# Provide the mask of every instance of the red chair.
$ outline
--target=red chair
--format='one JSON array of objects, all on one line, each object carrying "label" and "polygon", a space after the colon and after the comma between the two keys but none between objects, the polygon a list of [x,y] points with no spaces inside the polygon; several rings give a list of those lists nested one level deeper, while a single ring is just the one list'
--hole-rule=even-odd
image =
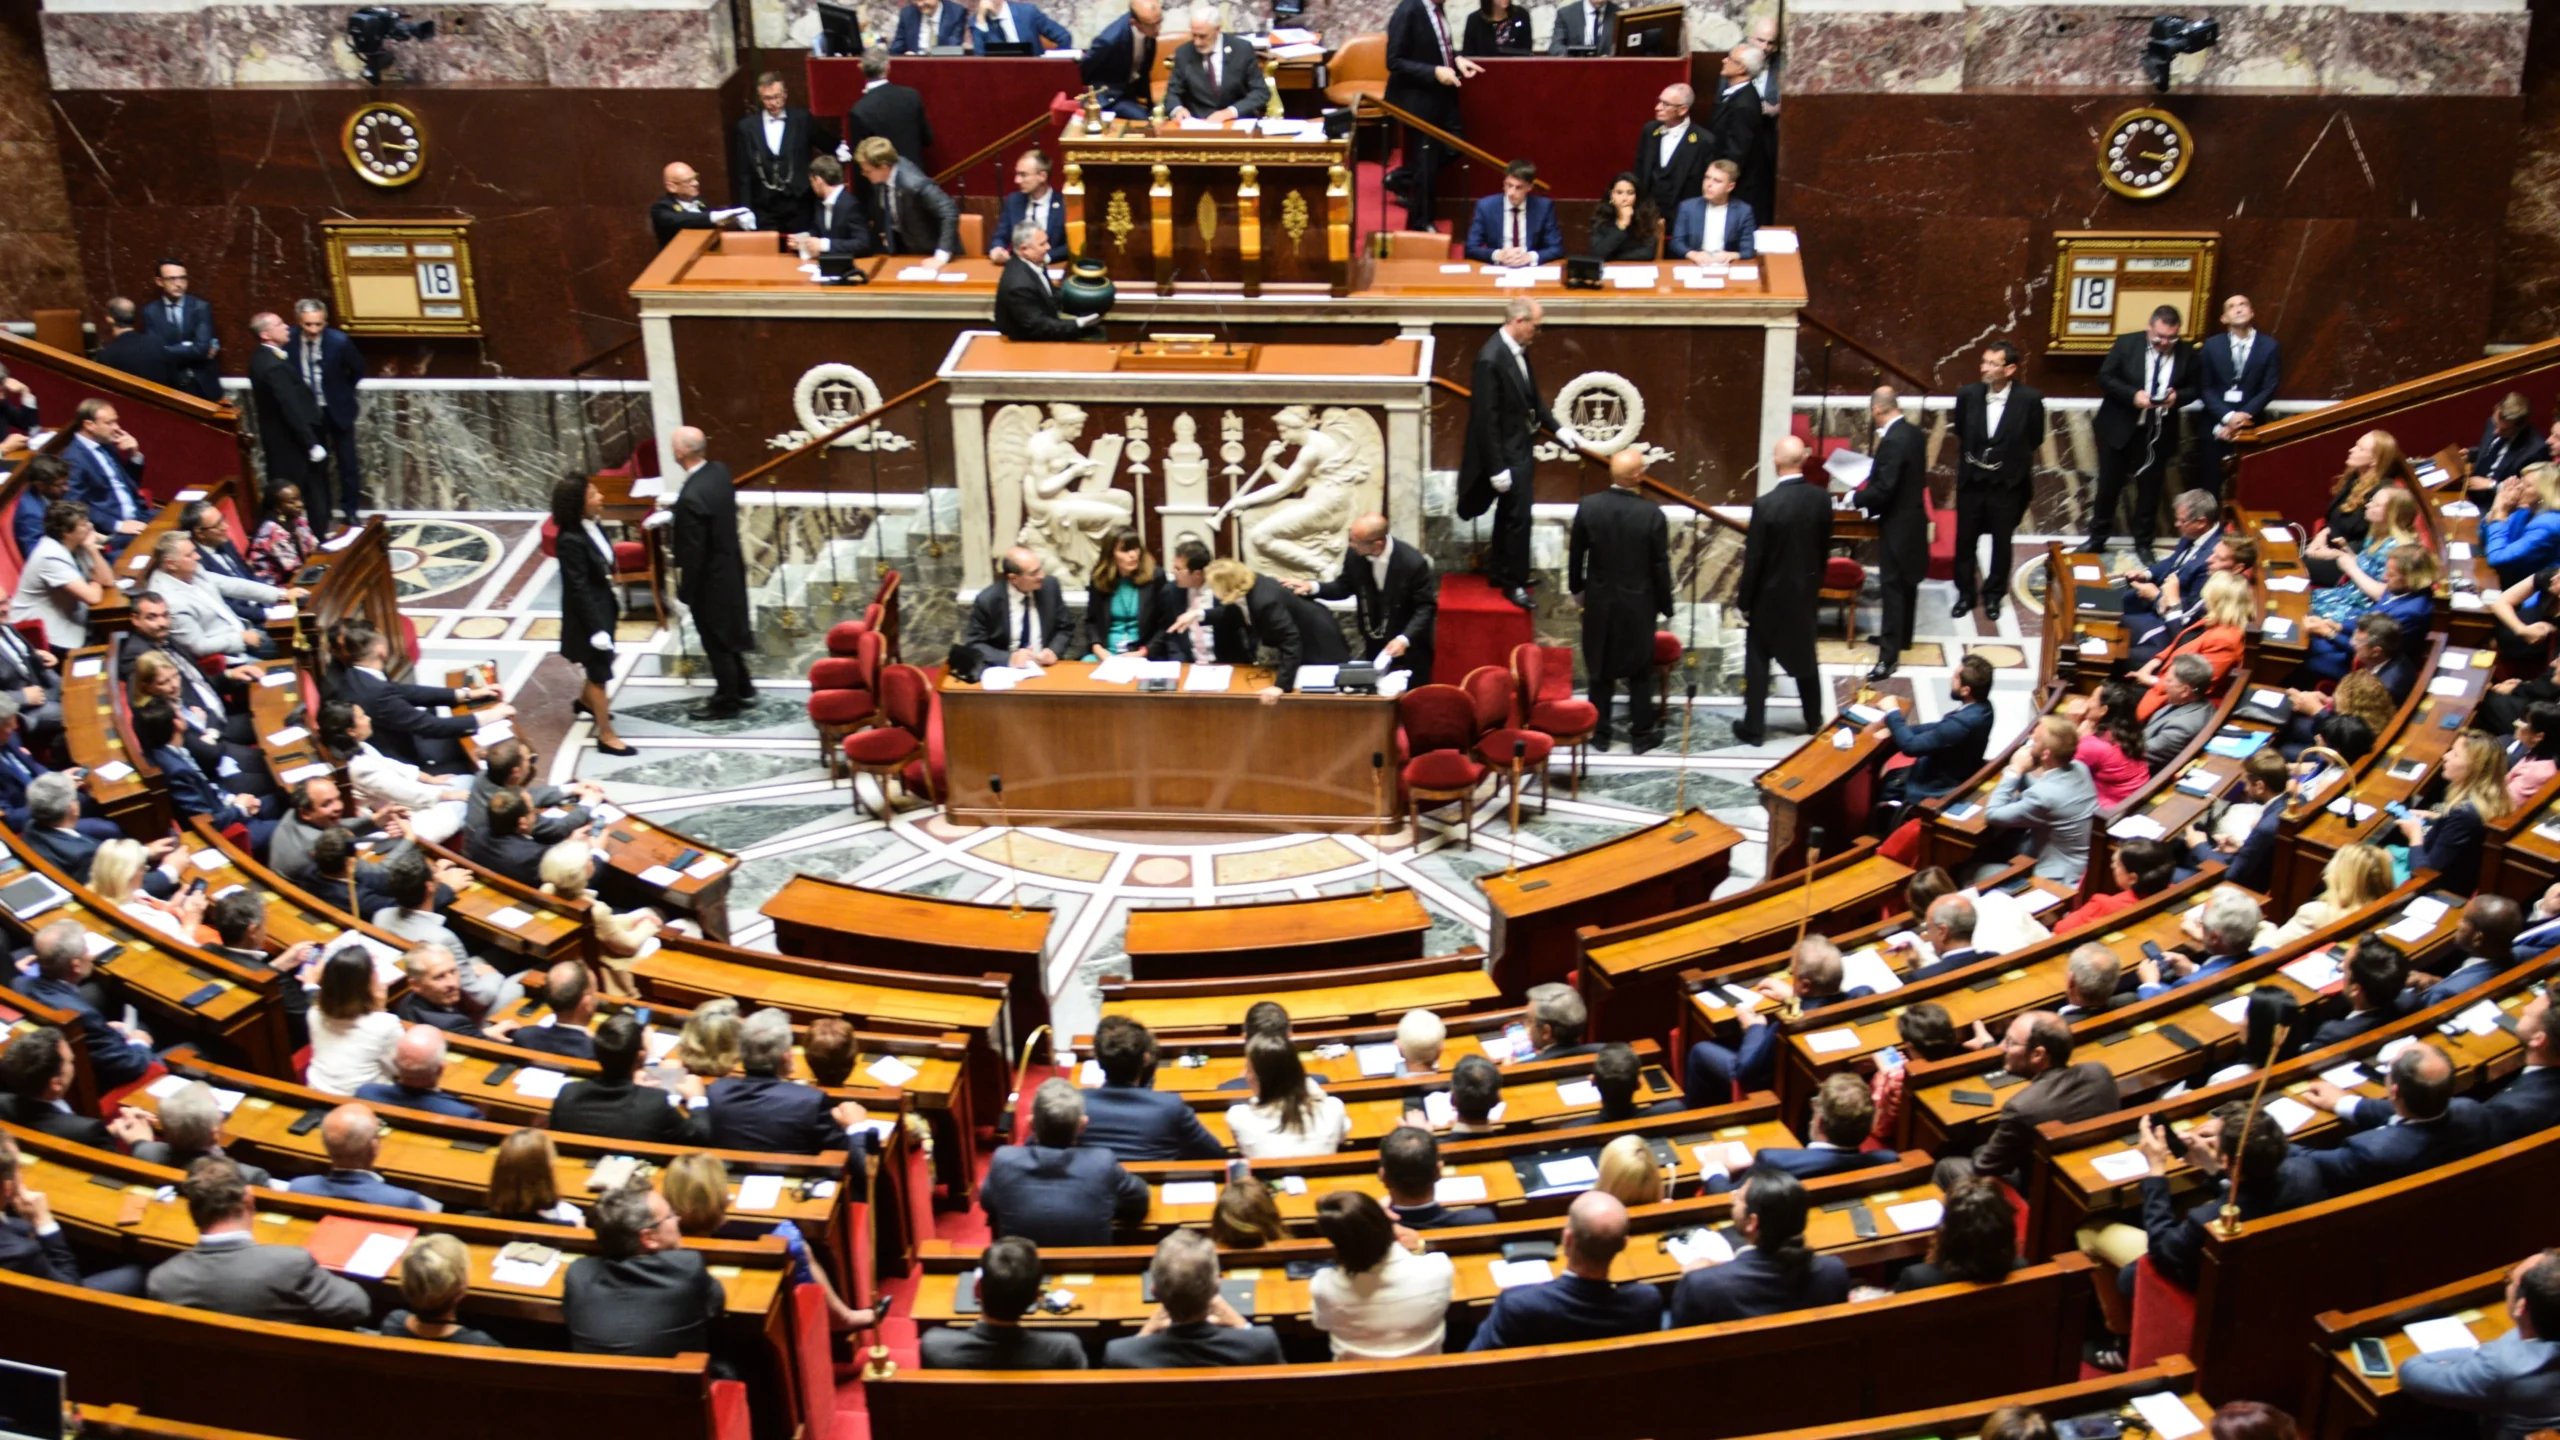
[{"label": "red chair", "polygon": [[811,721],[817,730],[822,760],[828,766],[831,778],[840,773],[838,763],[841,742],[850,734],[876,722],[881,671],[881,636],[870,631],[857,635],[852,656],[831,656],[815,663],[808,676],[813,691],[806,703]]},{"label": "red chair", "polygon": [[829,1317],[823,1293],[814,1283],[791,1286],[785,1306],[790,1324],[790,1351],[795,1408],[799,1419],[801,1440],[831,1440],[836,1423],[837,1394],[831,1352]]},{"label": "red chair", "polygon": [[1865,584],[1865,568],[1854,558],[1834,555],[1826,561],[1824,575],[1817,594],[1817,612],[1821,604],[1829,603],[1841,606],[1844,642],[1853,642],[1857,602]]},{"label": "red chair", "polygon": [[[636,540],[613,540],[613,582],[618,586],[650,583],[652,578],[651,563],[648,547],[644,542]],[[559,530],[556,520],[546,516],[541,525],[540,552],[547,557],[556,557]]]},{"label": "red chair", "polygon": [[930,683],[925,755],[908,765],[901,773],[901,779],[911,793],[920,789],[933,796],[946,786],[947,773],[943,715],[938,688],[938,671],[927,671],[927,678]]},{"label": "red chair", "polygon": [[1399,717],[1413,757],[1400,769],[1416,839],[1421,837],[1420,820],[1422,808],[1456,802],[1461,804],[1467,842],[1472,845],[1473,796],[1488,768],[1467,753],[1476,741],[1475,709],[1467,691],[1453,685],[1425,685],[1407,691],[1398,699]]},{"label": "red chair", "polygon": [[866,633],[875,633],[880,629],[881,608],[876,602],[867,606],[861,618],[842,621],[831,627],[826,638],[826,647],[831,657],[852,657],[858,654],[860,636]]},{"label": "red chair", "polygon": [[1553,746],[1550,736],[1515,724],[1517,693],[1512,677],[1498,666],[1480,666],[1469,672],[1460,685],[1471,703],[1477,737],[1472,748],[1476,758],[1504,777],[1506,785],[1510,784],[1515,745],[1522,747],[1519,759],[1521,777],[1535,776],[1541,792],[1539,813],[1546,814],[1548,794],[1547,769]]},{"label": "red chair", "polygon": [[1668,690],[1670,675],[1677,669],[1685,655],[1685,647],[1679,635],[1670,631],[1656,631],[1653,638],[1652,665],[1657,682],[1658,707],[1656,713],[1668,721]]},{"label": "red chair", "polygon": [[1569,649],[1528,644],[1515,647],[1509,660],[1518,689],[1518,706],[1528,728],[1546,734],[1555,746],[1568,748],[1573,756],[1569,777],[1572,797],[1578,799],[1578,782],[1584,766],[1586,743],[1599,727],[1600,716],[1596,704],[1572,697],[1572,658]]},{"label": "red chair", "polygon": [[[880,714],[884,723],[847,735],[842,742],[843,757],[854,770],[876,776],[881,788],[881,817],[885,825],[894,817],[888,793],[891,778],[901,778],[911,763],[928,756],[927,744],[933,689],[921,670],[910,665],[889,666],[880,675]],[[926,798],[938,804],[938,793],[927,775]]]}]

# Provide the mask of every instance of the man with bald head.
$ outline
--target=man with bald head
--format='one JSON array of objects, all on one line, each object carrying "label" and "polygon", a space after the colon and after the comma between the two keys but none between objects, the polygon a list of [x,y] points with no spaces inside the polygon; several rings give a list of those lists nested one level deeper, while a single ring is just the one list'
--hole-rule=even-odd
[{"label": "man with bald head", "polygon": [[1027,547],[1016,546],[1006,551],[999,561],[1000,583],[982,587],[974,599],[961,642],[975,650],[983,665],[1020,667],[1056,665],[1061,652],[1072,650],[1071,625],[1058,578],[1046,575],[1041,557]]},{"label": "man with bald head", "polygon": [[1580,501],[1571,529],[1568,557],[1568,587],[1582,615],[1581,639],[1590,699],[1599,712],[1593,747],[1604,748],[1611,742],[1614,689],[1623,681],[1628,693],[1628,731],[1632,752],[1642,753],[1660,743],[1663,723],[1657,711],[1651,672],[1656,616],[1669,617],[1673,603],[1668,556],[1668,529],[1660,505],[1637,491],[1647,465],[1642,447],[1629,447],[1610,457],[1610,488]]},{"label": "man with bald head", "polygon": [[2314,1081],[2295,1097],[2304,1105],[2333,1112],[2350,1132],[2344,1142],[2322,1150],[2296,1144],[2294,1153],[2307,1156],[2326,1198],[2333,1199],[2463,1158],[2493,1143],[2489,1115],[2479,1101],[2453,1094],[2456,1071],[2449,1057],[2430,1039],[2401,1050],[2388,1065],[2385,1100],[2369,1099],[2324,1080]]},{"label": "man with bald head", "polygon": [[395,1081],[373,1081],[359,1087],[354,1098],[369,1104],[403,1107],[456,1118],[477,1120],[485,1117],[480,1109],[439,1090],[447,1053],[445,1031],[431,1024],[412,1024],[396,1047],[392,1061]]},{"label": "man with bald head", "polygon": [[1163,18],[1162,0],[1130,0],[1126,13],[1105,26],[1085,49],[1080,63],[1082,80],[1097,94],[1104,115],[1136,120],[1147,119],[1159,32]]},{"label": "man with bald head", "polygon": [[1765,739],[1765,712],[1772,661],[1785,670],[1797,688],[1807,734],[1818,732],[1823,722],[1824,692],[1817,665],[1815,614],[1830,549],[1832,511],[1823,482],[1806,478],[1809,447],[1791,434],[1778,439],[1771,455],[1775,482],[1756,498],[1745,542],[1744,568],[1735,603],[1746,620],[1744,714],[1734,733],[1737,743],[1757,745]]},{"label": "man with bald head", "polygon": [[321,1137],[332,1167],[326,1174],[299,1177],[290,1183],[291,1192],[434,1213],[443,1210],[442,1203],[386,1181],[374,1169],[381,1146],[381,1122],[366,1105],[350,1102],[332,1109],[321,1124]]},{"label": "man with bald head", "polygon": [[744,656],[756,649],[731,471],[725,463],[708,461],[705,436],[699,428],[681,425],[671,433],[669,448],[683,481],[672,507],[650,517],[650,525],[660,524],[659,514],[672,517],[672,551],[680,573],[677,596],[689,610],[715,680],[714,695],[694,708],[695,718],[726,718],[744,712],[756,695]]},{"label": "man with bald head", "polygon": [[1696,94],[1690,85],[1674,83],[1661,90],[1654,105],[1654,119],[1644,128],[1632,168],[1639,195],[1653,199],[1657,213],[1666,218],[1675,216],[1682,201],[1698,195],[1707,164],[1715,157],[1711,143],[1691,116]]},{"label": "man with bald head", "polygon": [[679,231],[689,229],[755,229],[754,211],[744,208],[716,211],[709,209],[702,200],[700,175],[689,164],[679,161],[666,165],[661,173],[664,192],[651,207],[650,216],[657,243],[663,248]]},{"label": "man with bald head", "polygon": [[1432,682],[1437,580],[1431,561],[1415,547],[1392,537],[1384,514],[1370,513],[1357,518],[1350,528],[1347,552],[1336,576],[1320,585],[1303,579],[1282,582],[1298,594],[1328,601],[1355,599],[1362,658],[1374,662],[1381,672],[1400,669],[1409,672],[1415,685]]},{"label": "man with bald head", "polygon": [[1610,1282],[1610,1265],[1626,1245],[1630,1220],[1622,1201],[1595,1189],[1576,1197],[1569,1209],[1554,1266],[1561,1272],[1545,1283],[1505,1288],[1468,1347],[1471,1352],[1648,1334],[1660,1329],[1663,1306],[1661,1291],[1647,1281]]}]

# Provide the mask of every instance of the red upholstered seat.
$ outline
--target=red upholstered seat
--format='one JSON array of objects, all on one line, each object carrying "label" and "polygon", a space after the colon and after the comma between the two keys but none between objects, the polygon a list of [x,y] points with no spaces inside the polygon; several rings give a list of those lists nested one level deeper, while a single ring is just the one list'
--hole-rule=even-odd
[{"label": "red upholstered seat", "polygon": [[857,619],[839,622],[830,629],[826,638],[826,644],[829,655],[837,657],[850,657],[855,654],[859,636],[868,632],[870,628],[865,621]]},{"label": "red upholstered seat", "polygon": [[823,1293],[813,1282],[793,1286],[788,1298],[791,1341],[792,1376],[802,1440],[831,1440],[836,1422],[837,1397],[830,1351],[828,1314]]},{"label": "red upholstered seat", "polygon": [[813,723],[821,726],[848,726],[858,723],[875,713],[877,706],[870,691],[857,689],[838,688],[813,692],[807,704],[808,713]]},{"label": "red upholstered seat", "polygon": [[2189,1353],[2195,1320],[2195,1296],[2158,1273],[2146,1256],[2139,1260],[2132,1305],[2132,1328],[2128,1348],[2128,1366],[2136,1367],[2156,1363],[2160,1356]]},{"label": "red upholstered seat", "polygon": [[1468,673],[1461,687],[1470,697],[1478,736],[1473,747],[1475,755],[1509,782],[1515,742],[1524,748],[1520,760],[1522,779],[1534,777],[1540,786],[1542,812],[1546,793],[1546,766],[1554,745],[1551,736],[1514,725],[1518,691],[1512,675],[1499,667],[1484,666]]},{"label": "red upholstered seat", "polygon": [[546,515],[541,525],[540,552],[547,557],[556,557],[559,528],[556,520]]},{"label": "red upholstered seat", "polygon": [[936,682],[931,690],[925,756],[909,763],[901,773],[901,781],[912,791],[920,790],[929,795],[937,795],[945,785],[947,770],[945,752],[943,714]]},{"label": "red upholstered seat", "polygon": [[1832,556],[1826,562],[1823,583],[1824,588],[1862,588],[1865,576],[1864,568],[1855,558],[1844,556]]},{"label": "red upholstered seat", "polygon": [[[856,769],[879,776],[881,784],[881,818],[885,823],[892,818],[886,785],[891,775],[903,776],[913,762],[930,757],[927,741],[934,711],[933,685],[920,668],[897,664],[881,671],[880,712],[883,725],[847,736],[842,743],[843,757]],[[939,791],[928,785],[928,799],[935,798]],[[877,635],[863,637],[876,646]]]},{"label": "red upholstered seat", "polygon": [[1404,776],[1408,787],[1425,790],[1473,789],[1486,775],[1486,766],[1453,749],[1440,749],[1419,754],[1404,767]]},{"label": "red upholstered seat", "polygon": [[105,1093],[99,1098],[98,1113],[102,1118],[113,1120],[120,1112],[120,1108],[126,1098],[136,1091],[167,1076],[169,1072],[161,1062],[154,1061],[133,1081]]},{"label": "red upholstered seat", "polygon": [[1486,775],[1486,767],[1465,753],[1476,739],[1475,706],[1467,692],[1456,685],[1423,685],[1407,691],[1398,699],[1399,715],[1414,756],[1399,770],[1419,835],[1419,812],[1424,803],[1461,803],[1468,839],[1472,843],[1473,792]]},{"label": "red upholstered seat", "polygon": [[1598,721],[1597,707],[1590,701],[1577,698],[1536,702],[1530,712],[1528,724],[1555,737],[1586,733],[1596,728]]},{"label": "red upholstered seat", "polygon": [[1679,635],[1670,631],[1658,631],[1654,633],[1652,657],[1654,665],[1658,667],[1673,667],[1679,664],[1685,652],[1685,648]]},{"label": "red upholstered seat", "polygon": [[860,766],[875,766],[904,761],[911,757],[917,738],[900,727],[889,725],[856,732],[847,736],[843,743],[843,750],[847,758]]},{"label": "red upholstered seat", "polygon": [[1522,746],[1521,760],[1524,776],[1542,770],[1553,749],[1553,738],[1537,730],[1502,728],[1485,733],[1477,742],[1476,753],[1497,770],[1507,769],[1512,757],[1515,743]]},{"label": "red upholstered seat", "polygon": [[871,682],[870,671],[857,656],[835,656],[815,662],[808,674],[808,681],[814,690],[869,689]]},{"label": "red upholstered seat", "polygon": [[1516,647],[1510,657],[1511,670],[1517,684],[1518,704],[1526,726],[1545,733],[1557,744],[1570,748],[1575,759],[1570,773],[1576,798],[1584,744],[1599,727],[1599,710],[1591,701],[1572,698],[1572,655],[1568,649],[1530,644]]},{"label": "red upholstered seat", "polygon": [[613,542],[614,561],[616,574],[629,574],[645,570],[647,566],[646,546],[642,542],[630,540],[618,540]]}]

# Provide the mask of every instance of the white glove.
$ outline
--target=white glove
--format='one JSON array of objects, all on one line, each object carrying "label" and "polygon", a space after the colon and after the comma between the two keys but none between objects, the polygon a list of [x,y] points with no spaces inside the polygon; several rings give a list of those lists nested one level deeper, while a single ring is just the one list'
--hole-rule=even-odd
[{"label": "white glove", "polygon": [[328,453],[324,445],[314,444],[309,448],[308,459],[314,463],[324,462],[327,458]]},{"label": "white glove", "polygon": [[671,523],[673,518],[672,509],[662,509],[652,510],[643,522],[644,529],[657,529]]},{"label": "white glove", "polygon": [[1491,476],[1489,484],[1497,494],[1507,494],[1513,483],[1511,471],[1507,468]]},{"label": "white glove", "polygon": [[840,142],[835,151],[836,158],[842,163],[853,163],[853,156],[851,148],[848,144]]},{"label": "white glove", "polygon": [[610,632],[598,631],[592,634],[590,638],[591,648],[610,653],[615,649],[614,640]]}]

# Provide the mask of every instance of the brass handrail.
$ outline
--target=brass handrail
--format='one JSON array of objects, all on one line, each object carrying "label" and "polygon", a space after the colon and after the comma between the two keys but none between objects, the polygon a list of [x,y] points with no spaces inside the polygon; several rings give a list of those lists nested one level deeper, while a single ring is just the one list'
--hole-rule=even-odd
[{"label": "brass handrail", "polygon": [[994,158],[1010,147],[1049,123],[1054,115],[1045,107],[1038,115],[958,162],[933,176],[934,184],[947,188],[950,183],[977,165]]},{"label": "brass handrail", "polygon": [[1821,319],[1808,310],[1800,310],[1797,315],[1802,324],[1819,331],[1835,342],[1848,348],[1881,370],[1908,383],[1917,393],[1926,394],[1934,391],[1932,383],[1882,356],[1862,343]]},{"label": "brass handrail", "polygon": [[[1355,118],[1362,105],[1374,106],[1400,122],[1480,163],[1499,169],[1505,168],[1510,163],[1450,132],[1399,107],[1372,96],[1360,94],[1354,96],[1353,107]],[[1534,188],[1544,191],[1551,188],[1544,179],[1532,181]]]}]

